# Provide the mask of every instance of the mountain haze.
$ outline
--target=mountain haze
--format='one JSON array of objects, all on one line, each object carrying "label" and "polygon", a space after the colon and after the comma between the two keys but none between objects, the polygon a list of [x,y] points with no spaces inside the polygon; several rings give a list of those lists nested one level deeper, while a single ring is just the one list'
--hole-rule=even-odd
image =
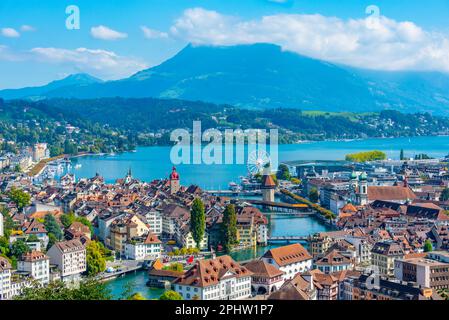
[{"label": "mountain haze", "polygon": [[189,45],[172,58],[158,66],[139,72],[132,76],[123,80],[103,82],[93,78],[73,83],[62,83],[54,82],[42,87],[0,91],[0,96],[6,99],[29,98],[53,98],[60,97],[85,99],[116,96],[137,98],[148,97],[173,99],[198,100],[216,103],[225,103],[248,108],[273,108],[284,107],[311,110],[360,112],[394,109],[406,112],[422,112],[427,111],[439,114],[449,114],[449,75],[433,72],[387,72],[362,70],[334,64],[283,51],[277,46],[269,44],[256,44],[224,47],[196,46]]},{"label": "mountain haze", "polygon": [[55,90],[62,90],[66,87],[70,87],[73,91],[77,88],[97,83],[102,83],[103,81],[88,74],[82,73],[70,75],[60,80],[53,81],[46,85],[37,87],[30,87],[19,89],[8,89],[0,91],[0,97],[7,99],[27,98],[30,99],[42,99],[46,98],[49,93]]}]

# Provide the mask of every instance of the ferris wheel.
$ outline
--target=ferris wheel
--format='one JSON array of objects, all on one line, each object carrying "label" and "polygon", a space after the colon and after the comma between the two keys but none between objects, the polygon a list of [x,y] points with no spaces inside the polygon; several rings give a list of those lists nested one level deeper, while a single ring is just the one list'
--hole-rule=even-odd
[{"label": "ferris wheel", "polygon": [[247,167],[248,171],[251,175],[255,175],[259,173],[262,173],[263,169],[270,164],[270,154],[263,150],[258,150],[260,151],[253,151],[249,154],[247,163]]}]

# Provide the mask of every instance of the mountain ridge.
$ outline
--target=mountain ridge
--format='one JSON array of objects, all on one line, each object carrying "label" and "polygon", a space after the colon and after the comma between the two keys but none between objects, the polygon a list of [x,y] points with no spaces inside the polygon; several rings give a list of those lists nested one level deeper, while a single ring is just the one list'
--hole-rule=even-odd
[{"label": "mountain ridge", "polygon": [[[63,86],[44,86],[37,90],[39,98],[73,98],[86,99],[121,96],[127,98],[141,98],[148,97],[174,99],[197,100],[221,104],[228,104],[248,108],[295,108],[305,110],[319,110],[337,112],[361,112],[393,109],[405,112],[420,112],[427,111],[437,114],[449,114],[449,76],[438,72],[393,72],[366,70],[343,66],[285,51],[278,46],[270,44],[254,44],[233,46],[197,46],[189,45],[172,57],[159,65],[136,73],[128,78],[115,81],[86,81]],[[0,96],[6,99],[31,98],[30,88],[0,91]]]}]

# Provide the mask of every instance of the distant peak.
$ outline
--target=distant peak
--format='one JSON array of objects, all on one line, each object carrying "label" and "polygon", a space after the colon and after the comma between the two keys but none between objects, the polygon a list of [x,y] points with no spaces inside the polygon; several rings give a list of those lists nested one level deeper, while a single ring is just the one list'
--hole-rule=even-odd
[{"label": "distant peak", "polygon": [[72,74],[58,81],[73,80],[83,81],[94,82],[102,82],[104,81],[91,75],[86,73],[79,73],[75,74]]}]

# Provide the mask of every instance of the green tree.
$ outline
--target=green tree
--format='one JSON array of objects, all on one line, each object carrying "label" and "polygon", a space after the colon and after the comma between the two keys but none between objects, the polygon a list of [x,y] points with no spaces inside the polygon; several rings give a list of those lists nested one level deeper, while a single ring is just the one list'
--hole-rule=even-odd
[{"label": "green tree", "polygon": [[33,234],[29,236],[26,241],[27,243],[34,242],[38,242],[40,241],[38,237],[34,234]]},{"label": "green tree", "polygon": [[71,224],[75,221],[75,217],[73,213],[67,213],[69,214],[65,214],[60,217],[60,221],[64,227],[65,228],[69,228]]},{"label": "green tree", "polygon": [[169,290],[165,292],[160,296],[159,300],[183,300],[182,296],[178,293],[175,291]]},{"label": "green tree", "polygon": [[5,237],[0,237],[0,256],[4,256],[4,257],[8,256],[10,251],[9,242],[7,238]]},{"label": "green tree", "polygon": [[440,196],[440,201],[448,201],[449,199],[449,188],[444,188]]},{"label": "green tree", "polygon": [[205,232],[205,226],[206,228],[205,219],[205,211],[203,202],[199,198],[195,198],[191,209],[190,226],[191,233],[193,238],[196,243],[197,247],[200,248],[201,242],[203,239]]},{"label": "green tree", "polygon": [[88,227],[89,227],[91,234],[95,233],[94,232],[92,224],[87,218],[83,217],[77,217],[76,216],[75,221],[79,222]]},{"label": "green tree", "polygon": [[346,155],[346,161],[357,162],[363,162],[380,160],[384,160],[386,159],[386,155],[384,152],[375,150],[375,151],[362,152],[358,153],[350,154]]},{"label": "green tree", "polygon": [[14,187],[13,186],[8,194],[8,195],[13,202],[15,203],[19,210],[21,210],[25,207],[29,205],[31,200],[31,196],[26,192],[20,189]]},{"label": "green tree", "polygon": [[424,252],[429,252],[433,251],[433,247],[432,242],[428,239],[426,239],[424,245]]},{"label": "green tree", "polygon": [[222,234],[223,246],[226,252],[231,252],[232,248],[237,242],[237,216],[235,210],[235,206],[229,203],[226,207],[223,213],[222,226]]},{"label": "green tree", "polygon": [[319,199],[319,194],[317,188],[313,187],[310,191],[309,194],[309,198],[312,203],[317,203]]},{"label": "green tree", "polygon": [[64,153],[70,155],[74,155],[78,153],[77,146],[69,141],[70,140],[66,139],[64,145]]},{"label": "green tree", "polygon": [[106,268],[106,260],[102,253],[101,247],[97,241],[92,241],[87,245],[86,250],[86,255],[87,271],[89,276],[97,275],[99,273],[103,272]]},{"label": "green tree", "polygon": [[49,233],[48,236],[49,239],[46,250],[48,251],[57,241],[58,243],[58,240],[54,234],[53,233]]},{"label": "green tree", "polygon": [[11,255],[17,258],[18,259],[20,259],[22,255],[30,251],[30,249],[28,245],[22,240],[16,240],[11,246],[11,252],[10,250]]},{"label": "green tree", "polygon": [[58,223],[55,217],[51,214],[46,214],[48,215],[45,215],[44,221],[43,223],[46,229],[49,234],[53,234],[58,241],[62,239],[63,235],[61,228]]},{"label": "green tree", "polygon": [[291,179],[291,175],[288,166],[284,164],[280,164],[278,168],[277,175],[277,179],[282,180],[289,180]]},{"label": "green tree", "polygon": [[14,298],[17,300],[43,300],[47,301],[52,300],[59,300],[63,301],[72,300],[111,300],[112,298],[111,292],[106,283],[104,283],[92,278],[88,278],[88,279],[81,281],[78,287],[69,287],[63,282],[59,281],[51,282],[46,286],[41,286],[40,283],[35,283],[30,287],[23,288],[22,294]]},{"label": "green tree", "polygon": [[134,294],[130,297],[129,298],[128,300],[148,300],[140,293],[136,293]]}]

